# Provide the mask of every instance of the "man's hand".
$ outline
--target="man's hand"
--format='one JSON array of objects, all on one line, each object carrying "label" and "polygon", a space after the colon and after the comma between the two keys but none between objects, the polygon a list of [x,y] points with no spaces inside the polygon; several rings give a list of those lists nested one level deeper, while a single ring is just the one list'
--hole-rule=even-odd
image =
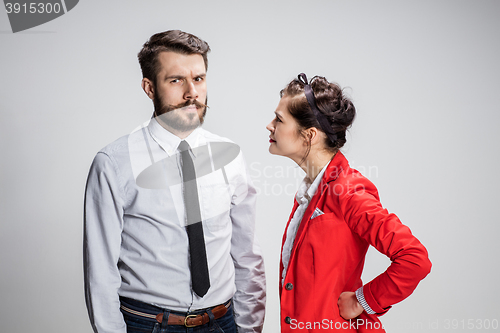
[{"label": "man's hand", "polygon": [[342,292],[338,300],[338,306],[340,315],[343,319],[347,320],[355,318],[361,314],[364,310],[360,303],[358,301],[356,296],[354,292]]}]

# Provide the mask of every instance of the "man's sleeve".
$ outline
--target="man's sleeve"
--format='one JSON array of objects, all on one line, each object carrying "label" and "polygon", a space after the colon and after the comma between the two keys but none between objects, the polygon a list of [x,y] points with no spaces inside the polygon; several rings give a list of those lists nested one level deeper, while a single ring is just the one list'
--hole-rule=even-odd
[{"label": "man's sleeve", "polygon": [[84,213],[84,271],[85,293],[87,308],[93,330],[97,333],[126,333],[126,326],[120,308],[118,290],[121,284],[121,277],[117,266],[121,243],[121,234],[123,226],[123,188],[120,183],[119,173],[115,163],[109,156],[103,153],[98,153],[93,162],[88,177],[85,196]]},{"label": "man's sleeve", "polygon": [[375,186],[366,180],[360,184],[352,187],[340,204],[346,221],[354,232],[380,252],[389,257],[392,263],[387,270],[355,292],[357,297],[367,313],[381,315],[387,312],[393,304],[400,302],[411,294],[423,278],[430,272],[431,266],[426,249],[412,233],[408,227],[402,224],[397,216],[390,213],[381,206]]},{"label": "man's sleeve", "polygon": [[255,215],[256,191],[251,181],[241,154],[238,159],[241,161],[239,182],[237,182],[232,200],[230,216],[232,220],[232,240],[231,253],[235,267],[235,274],[236,292],[234,296],[234,301],[235,319],[239,333],[262,332],[265,313],[266,285],[263,258],[255,233]]}]

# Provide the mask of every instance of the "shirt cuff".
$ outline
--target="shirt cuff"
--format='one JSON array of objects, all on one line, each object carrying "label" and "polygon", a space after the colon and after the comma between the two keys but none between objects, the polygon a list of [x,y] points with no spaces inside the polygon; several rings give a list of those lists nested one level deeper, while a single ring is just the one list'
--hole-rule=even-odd
[{"label": "shirt cuff", "polygon": [[358,301],[364,309],[368,314],[376,314],[376,312],[371,309],[371,308],[366,301],[364,295],[363,291],[363,287],[361,287],[356,290],[355,294]]}]

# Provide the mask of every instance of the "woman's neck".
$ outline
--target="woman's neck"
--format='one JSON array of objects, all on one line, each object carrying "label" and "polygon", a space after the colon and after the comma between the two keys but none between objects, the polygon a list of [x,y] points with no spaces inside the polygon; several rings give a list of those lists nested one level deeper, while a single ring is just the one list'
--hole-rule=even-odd
[{"label": "woman's neck", "polygon": [[300,164],[300,167],[304,170],[311,181],[315,181],[314,180],[325,165],[327,165],[332,159],[335,156],[336,152],[332,152],[327,150],[320,151],[311,151],[303,163]]}]

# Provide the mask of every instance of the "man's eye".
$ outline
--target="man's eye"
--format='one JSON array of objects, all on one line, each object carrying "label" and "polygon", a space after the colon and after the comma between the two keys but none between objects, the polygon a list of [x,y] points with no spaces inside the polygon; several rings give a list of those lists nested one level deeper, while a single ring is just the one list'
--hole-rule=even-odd
[{"label": "man's eye", "polygon": [[177,83],[181,80],[178,79],[174,79],[169,82],[173,83]]},{"label": "man's eye", "polygon": [[194,81],[198,82],[203,81],[203,78],[202,77],[198,77],[194,79],[196,80]]}]

